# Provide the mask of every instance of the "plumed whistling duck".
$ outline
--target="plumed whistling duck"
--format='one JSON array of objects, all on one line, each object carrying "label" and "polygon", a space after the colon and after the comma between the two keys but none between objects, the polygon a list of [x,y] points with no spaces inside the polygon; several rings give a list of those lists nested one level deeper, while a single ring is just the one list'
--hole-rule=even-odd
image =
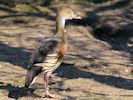
[{"label": "plumed whistling duck", "polygon": [[32,55],[30,60],[28,69],[25,80],[25,87],[27,87],[28,88],[32,83],[35,78],[39,73],[44,72],[44,78],[45,92],[45,96],[48,97],[53,97],[55,96],[51,94],[50,95],[48,86],[49,78],[52,73],[61,63],[66,51],[67,51],[67,35],[66,31],[64,27],[65,27],[65,22],[66,20],[77,19],[81,19],[81,18],[78,14],[74,13],[74,11],[67,7],[62,7],[58,10],[56,18],[56,34],[50,38],[46,39],[44,39],[41,43],[34,51]]}]

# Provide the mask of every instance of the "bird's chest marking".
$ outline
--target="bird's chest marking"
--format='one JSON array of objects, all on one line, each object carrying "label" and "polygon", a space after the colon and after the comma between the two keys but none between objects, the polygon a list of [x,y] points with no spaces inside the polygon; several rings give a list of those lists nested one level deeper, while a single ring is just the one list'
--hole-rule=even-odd
[{"label": "bird's chest marking", "polygon": [[66,51],[66,47],[64,43],[59,43],[57,51],[58,59],[59,60],[61,60],[64,56]]}]

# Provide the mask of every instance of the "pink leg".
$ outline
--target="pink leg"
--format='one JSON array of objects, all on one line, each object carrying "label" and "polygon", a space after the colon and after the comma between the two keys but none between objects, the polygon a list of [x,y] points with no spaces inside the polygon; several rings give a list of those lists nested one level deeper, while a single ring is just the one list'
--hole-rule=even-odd
[{"label": "pink leg", "polygon": [[44,79],[45,91],[45,96],[48,97],[52,98],[55,97],[55,96],[49,93],[49,89],[48,85],[49,81],[49,78],[51,74],[51,72],[46,72],[45,76],[44,74]]}]

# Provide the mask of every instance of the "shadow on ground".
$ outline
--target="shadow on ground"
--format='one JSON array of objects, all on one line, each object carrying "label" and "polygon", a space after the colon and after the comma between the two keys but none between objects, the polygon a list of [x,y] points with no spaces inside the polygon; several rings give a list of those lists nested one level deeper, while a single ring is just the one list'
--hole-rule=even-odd
[{"label": "shadow on ground", "polygon": [[24,68],[26,68],[28,64],[30,55],[30,51],[27,50],[27,52],[25,48],[19,47],[12,47],[6,44],[0,44],[0,61],[8,62],[14,65],[18,65]]},{"label": "shadow on ground", "polygon": [[[133,50],[133,46],[129,46],[133,44],[132,38],[133,38],[132,30],[133,32],[133,23],[132,25],[133,17],[132,19],[133,8],[131,7],[132,1],[133,0],[119,0],[119,1],[114,3],[110,5],[102,6],[94,8],[95,9],[86,13],[86,17],[80,20],[74,20],[71,22],[78,25],[87,26],[91,27],[91,30],[89,29],[88,28],[89,33],[92,30],[92,35],[96,38],[100,40],[104,41],[110,44],[112,48],[110,49],[121,51],[127,52],[127,53],[131,54],[131,62],[132,60]],[[98,15],[98,13],[103,13],[101,12],[107,11],[109,12],[111,10],[120,10],[121,13],[117,14],[116,12],[112,12],[112,14],[106,14]]]},{"label": "shadow on ground", "polygon": [[33,93],[34,91],[34,89],[27,89],[24,87],[12,86],[14,85],[7,83],[9,84],[6,84],[2,82],[0,82],[0,90],[5,90],[9,92],[8,95],[8,97],[13,98],[16,100],[17,100],[21,97],[27,96],[31,96],[39,98],[40,96],[37,95]]},{"label": "shadow on ground", "polygon": [[[23,16],[27,17],[31,17],[29,16],[34,17],[45,18],[49,20],[55,20],[55,17],[50,15],[46,12],[41,12],[38,8],[38,11],[36,12],[21,12],[14,10],[9,7],[7,7],[1,6],[0,9],[0,11],[3,11],[8,13],[10,14],[6,15],[0,16],[1,19],[8,18],[16,17],[14,18],[21,17],[25,17]],[[55,8],[51,8],[52,11],[56,11]],[[33,6],[32,8],[35,9],[37,9]],[[29,6],[31,6],[30,4]]]},{"label": "shadow on ground", "polygon": [[[58,74],[58,76],[63,77],[70,79],[84,78],[91,79],[92,79],[100,83],[101,83],[114,87],[123,89],[132,90],[133,90],[133,79],[128,79],[120,77],[110,76],[112,75],[106,75],[98,74],[87,71],[82,70],[77,68],[73,65],[68,64],[64,63],[54,72],[57,72]],[[58,73],[63,73],[61,74]]]}]

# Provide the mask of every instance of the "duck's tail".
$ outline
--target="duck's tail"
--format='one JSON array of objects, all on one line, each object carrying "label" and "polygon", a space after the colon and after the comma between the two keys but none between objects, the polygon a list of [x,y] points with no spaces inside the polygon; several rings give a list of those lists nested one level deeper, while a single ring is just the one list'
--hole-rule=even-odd
[{"label": "duck's tail", "polygon": [[33,66],[29,68],[26,75],[25,82],[25,87],[27,88],[34,82],[37,75],[42,72],[42,67],[38,66]]}]

